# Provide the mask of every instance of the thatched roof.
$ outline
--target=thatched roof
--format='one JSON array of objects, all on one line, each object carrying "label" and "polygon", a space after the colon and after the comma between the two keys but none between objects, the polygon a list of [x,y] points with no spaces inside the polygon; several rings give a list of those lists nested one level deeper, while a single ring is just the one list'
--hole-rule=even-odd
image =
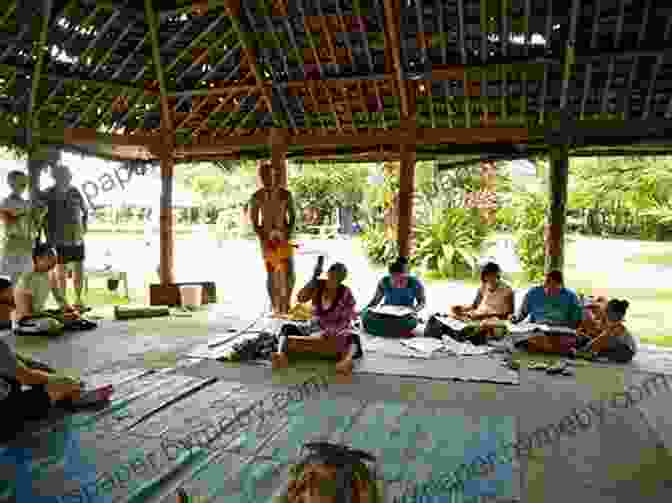
[{"label": "thatched roof", "polygon": [[[33,76],[39,73],[32,134],[40,140],[115,159],[156,159],[161,148],[161,117],[163,112],[176,161],[269,156],[269,130],[274,127],[288,144],[290,158],[387,158],[396,156],[401,142],[416,144],[418,158],[490,155],[508,159],[546,151],[551,144],[570,143],[574,154],[592,153],[599,144],[620,155],[635,152],[669,152],[672,127],[671,69],[672,6],[664,0],[213,0],[206,2],[154,2],[155,24],[138,1],[53,0],[45,44],[40,44],[42,1],[12,0],[0,16],[0,136],[6,144],[25,145]],[[157,25],[158,52],[153,45],[153,25]],[[46,48],[40,65],[37,46]],[[167,111],[162,112],[162,87]]]}]

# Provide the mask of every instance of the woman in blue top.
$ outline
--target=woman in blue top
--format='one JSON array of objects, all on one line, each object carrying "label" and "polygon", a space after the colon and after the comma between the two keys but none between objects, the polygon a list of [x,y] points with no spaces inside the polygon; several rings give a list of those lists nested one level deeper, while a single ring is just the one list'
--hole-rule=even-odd
[{"label": "woman in blue top", "polygon": [[424,287],[419,279],[409,274],[408,269],[408,262],[406,258],[400,256],[389,268],[389,275],[382,278],[378,284],[375,295],[362,314],[362,320],[365,330],[372,335],[391,336],[412,336],[412,331],[418,324],[417,316],[412,316],[396,318],[389,316],[376,315],[368,310],[381,304],[386,305],[408,307],[417,313],[424,309],[426,302]]}]

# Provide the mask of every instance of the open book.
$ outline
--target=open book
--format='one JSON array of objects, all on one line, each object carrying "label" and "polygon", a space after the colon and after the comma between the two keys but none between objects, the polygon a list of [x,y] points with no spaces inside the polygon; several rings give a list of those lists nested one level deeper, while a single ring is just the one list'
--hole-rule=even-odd
[{"label": "open book", "polygon": [[509,325],[509,330],[511,334],[525,334],[538,331],[546,333],[554,333],[566,335],[576,335],[576,330],[571,328],[559,326],[554,326],[543,324],[525,322],[523,323]]},{"label": "open book", "polygon": [[382,315],[398,317],[405,317],[410,315],[414,313],[414,310],[408,307],[402,306],[385,305],[369,309],[370,312]]}]

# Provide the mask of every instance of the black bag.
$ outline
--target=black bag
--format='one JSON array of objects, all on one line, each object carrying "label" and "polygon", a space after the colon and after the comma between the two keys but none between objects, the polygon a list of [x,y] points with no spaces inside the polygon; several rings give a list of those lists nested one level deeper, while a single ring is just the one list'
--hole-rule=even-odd
[{"label": "black bag", "polygon": [[476,329],[470,327],[461,331],[457,331],[447,326],[438,319],[437,316],[446,316],[448,315],[435,314],[430,317],[425,329],[425,337],[428,337],[440,339],[445,335],[459,342],[470,342],[475,345],[483,345],[487,343],[486,337],[482,330]]}]

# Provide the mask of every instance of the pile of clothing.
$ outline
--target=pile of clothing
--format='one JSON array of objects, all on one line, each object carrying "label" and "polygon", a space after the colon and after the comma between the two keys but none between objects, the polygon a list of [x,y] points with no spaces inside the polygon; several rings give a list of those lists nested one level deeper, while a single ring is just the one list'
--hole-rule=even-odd
[{"label": "pile of clothing", "polygon": [[231,353],[224,358],[228,361],[234,361],[238,362],[243,361],[266,360],[270,362],[272,353],[277,352],[278,344],[277,339],[273,334],[266,332],[261,332],[255,337],[245,339],[233,345]]}]

